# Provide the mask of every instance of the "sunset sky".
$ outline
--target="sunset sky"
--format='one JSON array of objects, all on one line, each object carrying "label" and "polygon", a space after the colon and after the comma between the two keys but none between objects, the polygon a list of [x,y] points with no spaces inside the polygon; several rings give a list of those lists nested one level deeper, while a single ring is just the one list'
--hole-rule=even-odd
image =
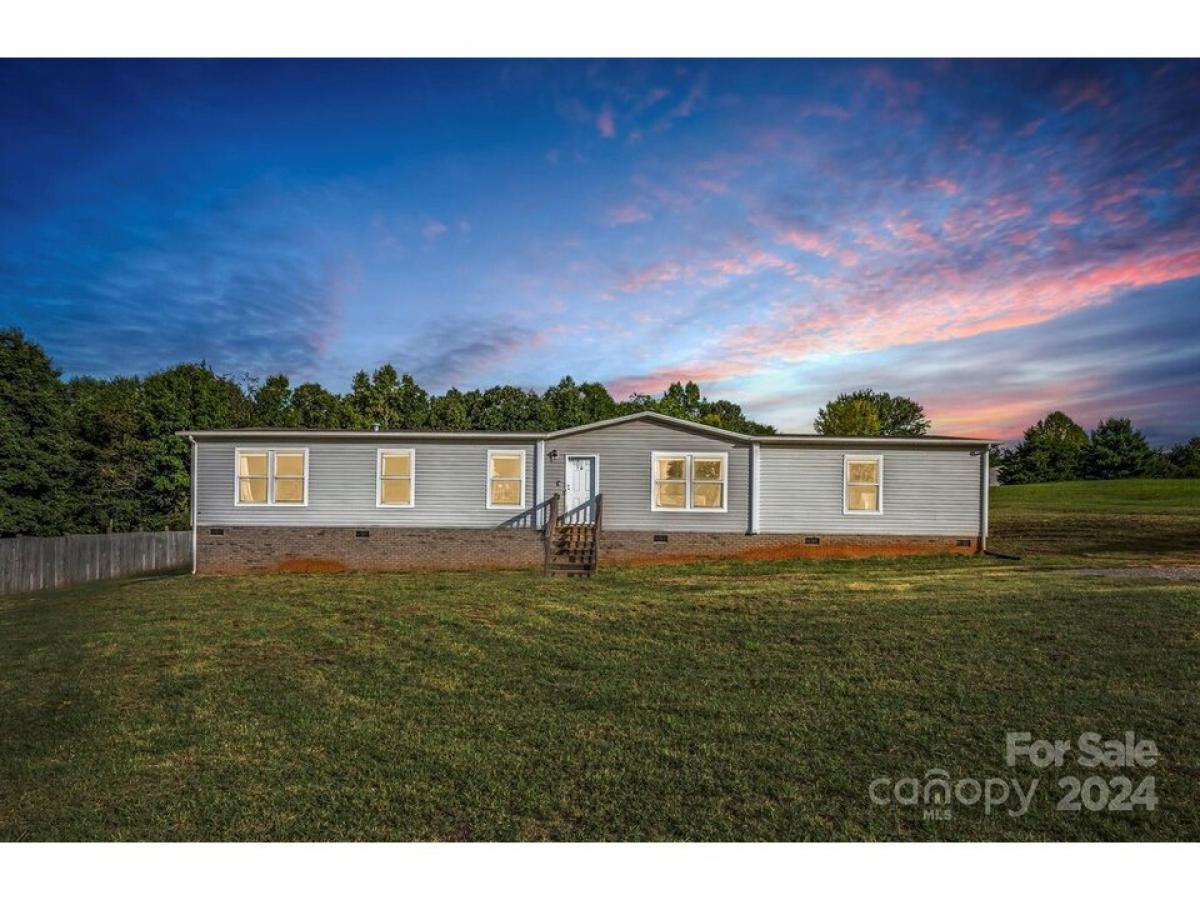
[{"label": "sunset sky", "polygon": [[15,325],[46,347],[67,375],[145,373],[184,360],[207,360],[218,372],[262,376],[276,371],[345,391],[355,370],[391,362],[434,390],[513,383],[541,389],[565,375],[604,382],[618,398],[690,378],[782,430],[809,431],[816,408],[838,392],[869,386],[921,400],[939,432],[1008,438],[1056,407],[1091,428],[1101,416],[1128,415],[1158,444],[1200,434],[1200,64],[1193,62],[190,62],[0,62],[0,327]]}]

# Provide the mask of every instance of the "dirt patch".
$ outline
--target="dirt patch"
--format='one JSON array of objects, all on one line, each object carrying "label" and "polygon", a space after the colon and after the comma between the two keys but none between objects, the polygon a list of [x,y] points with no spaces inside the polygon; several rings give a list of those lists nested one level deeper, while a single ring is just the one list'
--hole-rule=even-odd
[{"label": "dirt patch", "polygon": [[973,548],[934,547],[927,544],[916,544],[900,541],[893,543],[875,542],[861,545],[832,543],[821,545],[791,544],[749,549],[738,553],[733,558],[746,561],[765,561],[809,558],[814,559],[837,559],[891,556],[939,555],[948,553],[967,554],[975,553]]},{"label": "dirt patch", "polygon": [[802,559],[840,559],[901,556],[972,555],[975,548],[942,547],[898,541],[894,543],[874,542],[862,545],[830,543],[826,545],[784,544],[746,549],[734,554],[726,553],[694,553],[622,555],[618,559],[606,560],[602,552],[601,563],[621,565],[688,564],[699,562],[728,560],[749,561],[768,561]]},{"label": "dirt patch", "polygon": [[277,571],[281,573],[338,573],[348,571],[347,566],[340,561],[334,559],[320,558],[297,558],[285,560],[277,566]]},{"label": "dirt patch", "polygon": [[1131,567],[1093,568],[1067,570],[1067,574],[1083,577],[1128,578],[1153,578],[1177,581],[1200,581],[1200,566],[1135,566]]}]

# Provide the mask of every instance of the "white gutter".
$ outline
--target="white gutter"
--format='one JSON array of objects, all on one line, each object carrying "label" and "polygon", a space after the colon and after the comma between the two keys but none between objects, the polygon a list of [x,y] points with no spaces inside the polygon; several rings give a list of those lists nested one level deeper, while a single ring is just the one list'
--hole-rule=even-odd
[{"label": "white gutter", "polygon": [[990,469],[989,460],[990,448],[981,452],[981,497],[980,520],[980,531],[978,543],[978,552],[983,554],[986,550],[989,520],[990,488]]},{"label": "white gutter", "polygon": [[535,524],[540,528],[542,524],[541,520],[544,515],[541,506],[545,499],[545,440],[537,440],[536,445],[535,470],[535,507],[538,511],[535,517]]},{"label": "white gutter", "polygon": [[998,442],[987,439],[962,438],[878,437],[864,437],[813,435],[763,435],[754,437],[755,441],[767,444],[828,444],[833,443],[863,445],[906,445],[915,447],[930,446],[989,446]]},{"label": "white gutter", "polygon": [[478,432],[396,431],[346,429],[342,430],[276,429],[228,429],[226,430],[184,431],[175,432],[177,436],[212,440],[257,439],[284,440],[329,439],[368,439],[377,441],[383,439],[420,439],[443,440],[450,439],[504,441],[519,443],[545,438],[545,432]]},{"label": "white gutter", "polygon": [[198,487],[197,483],[198,445],[195,439],[189,435],[189,439],[191,447],[191,473],[190,477],[191,499],[191,513],[192,535],[191,541],[192,549],[192,565],[191,574],[195,575],[197,571],[197,524],[198,518],[197,505]]},{"label": "white gutter", "polygon": [[760,529],[761,485],[761,444],[756,442],[751,444],[750,499],[750,534],[758,534]]},{"label": "white gutter", "polygon": [[269,429],[243,429],[176,432],[180,436],[208,439],[262,439],[285,440],[322,439],[414,440],[427,439],[441,440],[538,441],[568,436],[639,420],[655,422],[744,444],[830,444],[938,446],[985,446],[999,442],[986,439],[955,437],[857,437],[795,434],[785,435],[747,435],[650,411],[649,410],[555,431],[541,432],[462,431],[456,432],[412,431]]}]

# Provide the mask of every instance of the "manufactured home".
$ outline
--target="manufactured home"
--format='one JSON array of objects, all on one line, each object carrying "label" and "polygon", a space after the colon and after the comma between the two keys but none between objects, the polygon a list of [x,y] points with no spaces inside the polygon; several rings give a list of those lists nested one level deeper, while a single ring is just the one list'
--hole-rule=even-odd
[{"label": "manufactured home", "polygon": [[951,437],[851,438],[814,435],[745,435],[648,411],[553,432],[322,431],[259,429],[180,432],[192,442],[192,506],[195,571],[203,573],[540,567],[548,572],[591,573],[598,563],[845,555],[982,552],[987,536],[988,440]]}]

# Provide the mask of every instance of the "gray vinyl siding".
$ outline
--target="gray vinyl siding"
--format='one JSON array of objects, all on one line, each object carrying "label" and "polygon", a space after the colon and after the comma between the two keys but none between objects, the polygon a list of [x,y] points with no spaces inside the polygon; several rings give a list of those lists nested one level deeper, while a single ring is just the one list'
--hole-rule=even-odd
[{"label": "gray vinyl siding", "polygon": [[[963,448],[889,448],[853,446],[826,447],[809,445],[775,446],[763,444],[761,454],[759,530],[764,533],[863,534],[972,536],[978,533],[980,524],[981,459]],[[843,513],[843,459],[846,454],[883,456],[883,513],[878,515],[850,514]]]},{"label": "gray vinyl siding", "polygon": [[[647,421],[632,421],[546,441],[546,452],[558,450],[557,458],[547,460],[545,489],[547,499],[556,492],[564,493],[565,459],[566,454],[595,454],[598,458],[598,487],[603,496],[603,527],[607,530],[638,530],[745,533],[748,529],[749,446]],[[655,511],[651,509],[652,454],[656,452],[728,452],[727,512]]]},{"label": "gray vinyl siding", "polygon": [[[197,525],[385,526],[482,528],[499,526],[518,514],[516,510],[486,510],[487,450],[525,450],[525,507],[533,506],[535,444],[497,441],[448,442],[409,439],[401,442],[327,441],[296,442],[236,441],[223,442],[201,441],[198,445]],[[235,448],[309,449],[308,505],[304,507],[268,506],[234,506]],[[376,508],[376,458],[379,447],[413,448],[415,452],[415,506],[411,508]]]}]

